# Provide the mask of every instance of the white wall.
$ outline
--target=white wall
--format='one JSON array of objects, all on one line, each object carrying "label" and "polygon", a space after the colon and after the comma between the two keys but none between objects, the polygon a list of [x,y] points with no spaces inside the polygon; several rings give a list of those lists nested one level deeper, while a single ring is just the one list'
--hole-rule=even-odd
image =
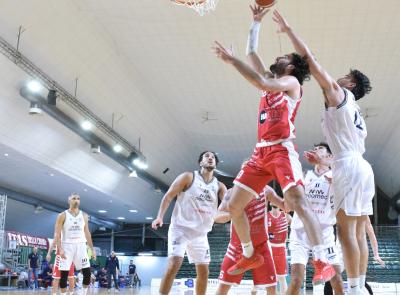
[{"label": "white wall", "polygon": [[128,266],[131,260],[133,260],[136,267],[137,272],[141,280],[142,285],[146,285],[150,286],[152,278],[162,278],[163,275],[167,266],[168,257],[139,256],[138,256],[118,256],[120,264],[121,273],[125,275],[128,271]]}]

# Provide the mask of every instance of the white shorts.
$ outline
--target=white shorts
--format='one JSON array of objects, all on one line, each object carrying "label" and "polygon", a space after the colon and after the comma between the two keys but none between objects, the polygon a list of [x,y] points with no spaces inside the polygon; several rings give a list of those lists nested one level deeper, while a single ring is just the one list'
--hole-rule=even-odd
[{"label": "white shorts", "polygon": [[[291,265],[296,264],[301,264],[305,266],[307,265],[312,250],[312,246],[310,241],[304,229],[292,229],[290,233],[289,243],[289,247],[291,258]],[[341,257],[339,257],[339,253],[335,243],[335,238],[333,230],[333,226],[328,226],[322,230],[323,240],[323,245],[326,246],[328,252],[327,257],[330,264],[337,265],[342,265]]]},{"label": "white shorts", "polygon": [[210,264],[210,250],[207,235],[207,233],[199,233],[182,228],[170,227],[168,233],[168,256],[184,257],[185,251],[188,257],[189,263],[202,264]]},{"label": "white shorts", "polygon": [[72,263],[74,263],[76,270],[79,270],[83,268],[87,268],[91,266],[90,265],[89,256],[88,256],[86,243],[78,243],[74,244],[70,243],[63,243],[62,247],[65,253],[66,259],[60,259],[60,264],[59,269],[62,271],[69,271]]},{"label": "white shorts", "polygon": [[336,212],[340,209],[343,209],[347,216],[355,216],[372,215],[373,213],[372,201],[375,194],[375,188],[374,175],[370,164],[360,156],[351,156],[337,160],[336,160],[333,166],[333,175],[332,184],[334,204]]}]

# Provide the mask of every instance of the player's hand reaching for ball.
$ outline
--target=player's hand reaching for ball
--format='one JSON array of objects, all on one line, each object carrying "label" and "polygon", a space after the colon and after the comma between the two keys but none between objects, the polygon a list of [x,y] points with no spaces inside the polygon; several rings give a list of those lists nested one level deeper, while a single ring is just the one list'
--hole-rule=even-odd
[{"label": "player's hand reaching for ball", "polygon": [[261,22],[264,16],[266,15],[269,10],[270,9],[267,9],[258,5],[254,4],[254,6],[250,5],[250,8],[253,14],[253,20],[256,22]]},{"label": "player's hand reaching for ball", "polygon": [[158,218],[160,217],[156,218],[157,219],[153,220],[152,224],[152,228],[155,230],[159,229],[158,228],[158,227],[162,227],[163,226],[163,222],[162,218]]},{"label": "player's hand reaching for ball", "polygon": [[276,10],[274,10],[273,15],[273,19],[278,25],[278,33],[287,33],[291,29],[288,23],[282,15]]},{"label": "player's hand reaching for ball", "polygon": [[232,45],[230,49],[226,48],[221,44],[217,41],[215,41],[215,46],[212,47],[212,51],[216,54],[217,57],[228,63],[233,63],[234,59]]}]

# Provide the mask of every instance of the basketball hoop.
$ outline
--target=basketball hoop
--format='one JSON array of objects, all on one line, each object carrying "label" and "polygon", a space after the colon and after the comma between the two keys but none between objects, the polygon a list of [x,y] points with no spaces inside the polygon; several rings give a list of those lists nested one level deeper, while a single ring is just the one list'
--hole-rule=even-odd
[{"label": "basketball hoop", "polygon": [[211,11],[215,10],[216,7],[219,0],[170,0],[178,5],[180,5],[185,6],[194,10],[201,16],[202,16]]}]

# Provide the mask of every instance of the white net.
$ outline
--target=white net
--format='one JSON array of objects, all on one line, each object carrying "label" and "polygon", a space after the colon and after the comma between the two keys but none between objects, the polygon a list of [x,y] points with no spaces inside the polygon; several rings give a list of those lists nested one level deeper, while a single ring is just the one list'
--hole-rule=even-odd
[{"label": "white net", "polygon": [[194,10],[201,16],[205,15],[206,14],[211,11],[215,10],[219,0],[171,0],[174,2],[178,5],[180,5],[188,7]]}]

